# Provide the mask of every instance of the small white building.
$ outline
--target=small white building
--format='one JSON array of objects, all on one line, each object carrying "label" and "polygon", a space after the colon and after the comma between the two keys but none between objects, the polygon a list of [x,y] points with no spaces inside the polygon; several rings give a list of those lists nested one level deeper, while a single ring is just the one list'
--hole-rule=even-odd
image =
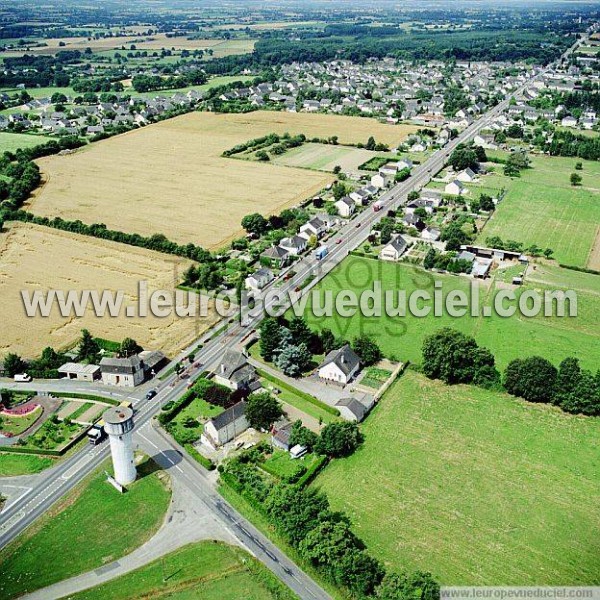
[{"label": "small white building", "polygon": [[393,261],[398,261],[400,258],[406,251],[408,247],[408,243],[400,234],[393,239],[385,246],[381,250],[379,255],[382,260]]},{"label": "small white building", "polygon": [[251,290],[260,290],[267,286],[274,278],[274,274],[270,269],[266,268],[261,268],[251,275],[245,278],[245,285],[246,289]]},{"label": "small white building", "polygon": [[446,185],[444,190],[446,194],[461,196],[468,192],[460,180],[455,179]]},{"label": "small white building", "polygon": [[69,380],[86,381],[91,382],[101,377],[100,366],[91,364],[83,364],[70,362],[59,367],[58,372],[59,374]]},{"label": "small white building", "polygon": [[470,183],[476,180],[476,173],[472,169],[468,168],[462,171],[461,171],[456,175],[456,179],[461,182],[466,183]]},{"label": "small white building", "polygon": [[241,401],[215,417],[211,418],[204,426],[201,441],[216,449],[244,432],[250,427],[245,415],[246,405],[246,401]]},{"label": "small white building", "polygon": [[307,239],[302,236],[295,235],[287,238],[284,238],[280,241],[279,246],[288,252],[290,255],[297,256],[306,250],[307,244]]},{"label": "small white building", "polygon": [[303,233],[309,236],[314,235],[318,238],[322,236],[327,230],[326,224],[318,217],[314,217],[306,223],[300,227],[300,233]]},{"label": "small white building", "polygon": [[127,358],[103,358],[100,362],[100,366],[102,377],[102,382],[107,385],[113,385],[127,387],[133,387],[139,385],[144,381],[145,375],[143,364],[138,355]]},{"label": "small white building", "polygon": [[367,397],[366,401],[360,401],[352,397],[350,397],[341,399],[334,405],[339,411],[342,418],[348,421],[361,422],[365,417],[374,404],[374,401],[372,397]]},{"label": "small white building", "polygon": [[421,233],[422,239],[429,241],[436,241],[440,238],[441,232],[440,230],[432,227],[426,227]]},{"label": "small white building", "polygon": [[355,211],[355,202],[348,196],[346,196],[335,202],[335,206],[338,211],[339,215],[346,218],[350,217]]},{"label": "small white building", "polygon": [[333,350],[326,356],[323,362],[318,369],[318,374],[321,379],[337,382],[345,385],[351,381],[359,371],[360,363],[359,358],[347,343],[342,348]]},{"label": "small white building", "polygon": [[383,189],[387,187],[392,180],[392,177],[381,173],[377,173],[371,177],[370,181],[371,185],[378,189]]}]

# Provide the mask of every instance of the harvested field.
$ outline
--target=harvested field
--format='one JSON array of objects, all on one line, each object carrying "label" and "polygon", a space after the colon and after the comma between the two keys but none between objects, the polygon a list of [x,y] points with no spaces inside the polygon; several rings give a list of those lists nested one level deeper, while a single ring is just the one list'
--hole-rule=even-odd
[{"label": "harvested field", "polygon": [[147,280],[149,290],[173,290],[173,283],[189,265],[190,261],[168,256],[147,250],[28,224],[10,223],[7,232],[0,235],[0,296],[3,300],[0,310],[0,319],[3,324],[3,335],[0,355],[11,351],[27,357],[36,357],[46,345],[63,349],[78,340],[81,328],[88,328],[95,336],[118,341],[129,336],[146,348],[161,349],[171,355],[193,340],[197,334],[215,321],[215,316],[200,320],[171,316],[164,318],[152,317],[127,317],[123,314],[117,317],[95,317],[88,309],[83,317],[62,317],[54,306],[49,318],[29,318],[25,315],[20,290],[124,290],[124,305],[131,305],[137,298],[137,285],[140,280]]},{"label": "harvested field", "polygon": [[378,141],[394,146],[417,128],[410,126],[390,126],[366,118],[272,112],[261,112],[245,114],[192,113],[100,142],[68,156],[46,157],[38,161],[46,182],[29,203],[28,209],[36,214],[82,220],[87,223],[103,222],[110,228],[147,235],[159,232],[180,243],[192,242],[210,248],[217,248],[233,237],[241,235],[240,224],[242,217],[251,212],[276,213],[313,195],[334,179],[332,175],[270,164],[222,158],[220,153],[236,145],[272,132],[296,134],[303,133],[309,137],[327,137],[338,135],[341,143],[366,141],[371,134]]}]

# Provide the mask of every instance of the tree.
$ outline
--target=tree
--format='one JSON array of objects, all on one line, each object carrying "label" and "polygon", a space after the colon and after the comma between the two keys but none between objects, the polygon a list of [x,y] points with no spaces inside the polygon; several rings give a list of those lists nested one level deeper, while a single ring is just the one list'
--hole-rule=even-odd
[{"label": "tree", "polygon": [[86,361],[92,363],[97,361],[100,353],[100,348],[98,344],[91,334],[88,329],[83,329],[81,338],[79,344],[77,356],[77,361]]},{"label": "tree", "polygon": [[378,362],[382,357],[382,353],[378,344],[374,341],[372,337],[366,335],[362,335],[354,339],[352,346],[355,353],[359,356],[361,363],[365,366],[369,366]]},{"label": "tree", "polygon": [[452,153],[449,158],[448,163],[453,167],[455,171],[461,171],[470,168],[473,170],[478,170],[479,166],[476,153],[473,149],[468,148],[463,145],[459,145]]},{"label": "tree", "polygon": [[385,573],[384,568],[380,562],[371,556],[365,551],[353,549],[345,553],[337,568],[340,583],[346,587],[359,597],[364,597],[371,596],[381,581]]},{"label": "tree", "polygon": [[256,429],[263,429],[268,430],[274,422],[278,420],[283,414],[282,406],[277,399],[267,391],[253,394],[249,396],[246,402],[246,407],[245,414],[249,424]]},{"label": "tree", "polygon": [[581,185],[582,179],[581,175],[577,173],[572,173],[570,176],[570,182],[572,186],[577,186]]},{"label": "tree", "polygon": [[341,173],[341,166],[337,165],[335,167],[334,165],[333,172],[336,176],[337,175],[340,173]]},{"label": "tree", "polygon": [[119,356],[127,358],[137,354],[143,350],[143,349],[136,341],[131,338],[126,337],[122,341],[118,352]]},{"label": "tree", "polygon": [[332,193],[335,200],[337,201],[339,200],[347,194],[347,189],[346,187],[343,183],[337,182],[332,186]]},{"label": "tree", "polygon": [[259,326],[260,336],[260,353],[262,358],[267,361],[272,361],[281,341],[281,327],[276,318],[269,317],[264,319]]},{"label": "tree", "polygon": [[365,149],[373,151],[376,149],[376,142],[373,136],[370,136],[365,146]]},{"label": "tree", "polygon": [[25,371],[27,366],[24,360],[18,355],[14,353],[10,353],[5,356],[4,362],[4,369],[8,377],[12,377]]},{"label": "tree", "polygon": [[311,453],[318,440],[318,435],[304,426],[301,420],[297,420],[293,424],[290,432],[289,441],[290,448],[296,445],[304,446]]},{"label": "tree", "polygon": [[424,263],[423,264],[424,268],[430,270],[435,266],[436,262],[437,252],[432,246],[428,251],[424,259]]},{"label": "tree", "polygon": [[324,328],[320,333],[320,337],[323,350],[324,353],[327,354],[332,350],[337,348],[339,346],[335,337],[332,331],[328,328]]},{"label": "tree", "polygon": [[266,232],[268,227],[268,221],[261,214],[257,213],[253,213],[244,217],[241,222],[242,227],[249,233],[260,235]]},{"label": "tree", "polygon": [[381,582],[376,591],[375,597],[379,600],[439,600],[440,596],[440,586],[434,579],[430,573],[418,571],[409,575],[405,573],[387,573]]},{"label": "tree", "polygon": [[274,362],[279,369],[286,375],[290,377],[297,377],[310,367],[311,356],[305,343],[296,344],[284,343],[278,349],[278,354]]},{"label": "tree", "polygon": [[482,381],[489,381],[490,375],[490,369],[494,369],[494,358],[489,350],[479,347],[474,339],[462,333],[450,328],[444,328],[425,338],[422,349],[423,361],[423,371],[428,378],[435,379],[440,379],[449,384],[464,383],[470,383],[480,376]]},{"label": "tree", "polygon": [[582,170],[583,168],[583,163],[581,162],[577,162],[575,165],[575,169],[578,170]]},{"label": "tree", "polygon": [[532,402],[550,402],[555,394],[558,373],[556,368],[546,359],[538,356],[534,356],[524,359],[515,359],[508,364],[504,376],[504,387],[510,394],[521,397]]},{"label": "tree", "polygon": [[288,322],[288,328],[292,335],[294,342],[299,343],[304,343],[307,347],[311,345],[314,336],[303,317],[299,316],[295,316]]},{"label": "tree", "polygon": [[492,211],[496,208],[492,197],[486,194],[481,194],[479,200],[481,210],[486,211]]},{"label": "tree", "polygon": [[317,453],[333,457],[343,457],[351,455],[362,442],[363,437],[356,423],[352,422],[333,422],[326,425],[321,432],[319,439],[314,448]]},{"label": "tree", "polygon": [[419,199],[420,195],[418,191],[412,190],[414,191],[409,192],[407,196],[408,203],[416,200]]}]

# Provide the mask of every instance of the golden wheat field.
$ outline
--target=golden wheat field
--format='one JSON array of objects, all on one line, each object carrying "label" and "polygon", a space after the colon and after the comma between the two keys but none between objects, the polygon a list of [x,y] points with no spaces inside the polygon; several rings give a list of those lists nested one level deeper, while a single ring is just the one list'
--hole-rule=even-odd
[{"label": "golden wheat field", "polygon": [[28,204],[27,209],[39,215],[78,219],[88,223],[104,222],[109,228],[146,235],[161,233],[180,243],[191,242],[214,249],[240,233],[241,217],[253,212],[271,214],[298,203],[316,193],[333,180],[333,175],[309,170],[220,157],[223,151],[243,142],[272,132],[297,134],[303,133],[309,137],[339,136],[340,142],[366,142],[370,135],[393,147],[417,128],[409,126],[391,126],[366,118],[259,111],[248,114],[191,113],[96,143],[71,155],[47,157],[39,160],[45,183]]},{"label": "golden wheat field", "polygon": [[55,310],[49,318],[25,316],[20,290],[105,290],[123,290],[125,305],[137,302],[138,281],[147,280],[149,290],[173,290],[190,261],[143,249],[23,223],[9,223],[0,235],[0,319],[2,323],[2,337],[0,341],[0,355],[11,351],[30,358],[38,356],[44,347],[51,346],[56,349],[69,347],[79,338],[81,328],[88,328],[94,336],[117,341],[130,336],[147,349],[160,349],[172,356],[192,341],[217,320],[213,310],[206,319],[149,316],[145,318],[120,316],[99,318],[88,312],[82,317],[63,318]]}]

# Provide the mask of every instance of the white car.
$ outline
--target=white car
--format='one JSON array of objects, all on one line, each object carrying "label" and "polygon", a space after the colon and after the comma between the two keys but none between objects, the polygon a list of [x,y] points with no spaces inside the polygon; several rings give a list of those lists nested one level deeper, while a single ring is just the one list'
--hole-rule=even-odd
[{"label": "white car", "polygon": [[23,373],[19,374],[15,374],[14,379],[15,382],[30,382],[32,381],[32,377],[26,373]]}]

